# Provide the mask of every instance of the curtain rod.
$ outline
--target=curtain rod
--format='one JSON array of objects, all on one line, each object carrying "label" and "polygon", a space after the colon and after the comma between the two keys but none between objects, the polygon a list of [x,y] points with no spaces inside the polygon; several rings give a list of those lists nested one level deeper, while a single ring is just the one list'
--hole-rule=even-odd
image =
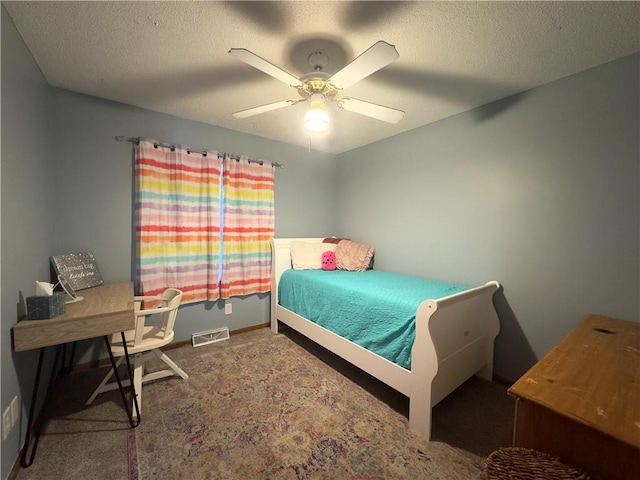
[{"label": "curtain rod", "polygon": [[[136,137],[116,136],[114,140],[121,142],[131,142],[129,143],[139,144],[140,138]],[[268,160],[260,160],[248,158],[248,163],[269,163],[273,166],[277,168],[283,168],[282,164]],[[235,160],[239,160],[241,156],[224,153],[222,154],[218,154],[218,158],[223,158],[221,157],[228,156]],[[156,142],[157,145],[167,148],[173,148],[178,144],[169,144],[161,142]],[[192,149],[188,147],[187,148],[189,152],[195,152],[206,153],[206,150],[198,148],[199,149]]]}]

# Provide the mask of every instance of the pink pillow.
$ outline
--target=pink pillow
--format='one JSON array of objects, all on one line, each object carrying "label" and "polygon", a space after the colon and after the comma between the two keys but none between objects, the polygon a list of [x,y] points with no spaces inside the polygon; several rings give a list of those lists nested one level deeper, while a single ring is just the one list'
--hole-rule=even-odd
[{"label": "pink pillow", "polygon": [[371,246],[347,240],[343,240],[338,243],[335,253],[337,266],[338,269],[353,271],[363,271],[372,268],[375,249]]},{"label": "pink pillow", "polygon": [[322,270],[332,271],[336,269],[336,257],[334,252],[329,250],[323,253],[321,259],[321,266]]}]

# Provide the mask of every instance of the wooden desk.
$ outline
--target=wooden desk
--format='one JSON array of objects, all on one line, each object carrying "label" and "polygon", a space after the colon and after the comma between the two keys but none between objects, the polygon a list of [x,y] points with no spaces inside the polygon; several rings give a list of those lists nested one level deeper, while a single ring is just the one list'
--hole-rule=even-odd
[{"label": "wooden desk", "polygon": [[[128,377],[133,378],[123,332],[135,328],[133,284],[129,282],[124,283],[107,284],[80,291],[83,300],[73,303],[67,304],[65,314],[49,319],[20,321],[12,329],[14,350],[18,352],[36,349],[41,349],[35,378],[24,446],[21,457],[21,465],[26,468],[33,463],[42,426],[46,421],[47,405],[50,399],[61,349],[65,344],[92,338],[103,337],[111,362],[131,427],[138,426],[140,417],[136,394],[132,384],[131,389],[138,420],[134,421],[130,405],[127,400],[111,349],[108,336],[121,331],[125,349]],[[42,421],[34,428],[34,414],[45,349],[51,346],[57,346],[56,356],[53,364],[45,402],[42,408]],[[28,453],[32,430],[34,430],[32,452]]]},{"label": "wooden desk", "polygon": [[108,335],[118,332],[130,330],[135,328],[133,286],[131,282],[107,284],[80,291],[80,296],[85,297],[80,302],[66,304],[66,313],[51,319],[37,320],[22,320],[13,327],[13,336],[14,348],[16,352],[56,345]]},{"label": "wooden desk", "polygon": [[640,323],[606,317],[592,314],[587,317],[566,337],[507,391],[516,398],[513,445],[531,448],[557,456],[565,462],[585,469],[606,479],[623,480],[640,477]]}]

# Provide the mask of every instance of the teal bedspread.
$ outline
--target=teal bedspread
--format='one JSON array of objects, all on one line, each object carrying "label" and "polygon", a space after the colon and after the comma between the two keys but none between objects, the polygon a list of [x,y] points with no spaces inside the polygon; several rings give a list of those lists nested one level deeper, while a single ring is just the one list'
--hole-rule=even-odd
[{"label": "teal bedspread", "polygon": [[415,317],[417,308],[424,300],[442,298],[468,289],[468,287],[432,281],[420,278],[373,270],[363,272],[310,270],[289,270],[284,271],[279,283],[278,292],[280,305],[369,350],[407,369],[411,368],[411,350],[415,337]]}]

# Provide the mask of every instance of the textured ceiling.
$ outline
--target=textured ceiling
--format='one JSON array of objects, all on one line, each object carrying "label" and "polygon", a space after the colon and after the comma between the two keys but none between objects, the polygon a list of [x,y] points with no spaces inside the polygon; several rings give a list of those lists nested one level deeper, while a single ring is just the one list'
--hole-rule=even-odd
[{"label": "textured ceiling", "polygon": [[[332,153],[344,152],[532,88],[640,50],[640,2],[312,2],[2,2],[50,85],[289,143]],[[319,50],[329,56],[328,73],[334,73],[380,39],[396,46],[401,58],[345,90],[347,95],[406,111],[404,118],[394,126],[328,105],[333,127],[328,134],[310,138],[301,125],[308,102],[244,119],[232,118],[232,112],[282,100],[298,98],[296,90],[228,55],[230,47],[246,48],[297,77],[309,72],[308,55]],[[134,137],[138,132],[119,132]]]}]

